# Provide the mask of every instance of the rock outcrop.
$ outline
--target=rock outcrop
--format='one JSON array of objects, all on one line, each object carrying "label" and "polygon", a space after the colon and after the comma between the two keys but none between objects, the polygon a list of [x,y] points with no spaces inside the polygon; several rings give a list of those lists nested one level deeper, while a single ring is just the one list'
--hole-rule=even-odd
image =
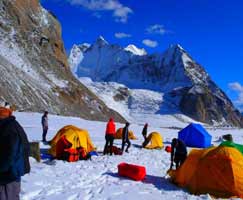
[{"label": "rock outcrop", "polygon": [[119,122],[125,121],[124,118],[114,111],[108,108],[103,102],[76,79],[71,72],[68,64],[64,46],[61,35],[61,27],[58,21],[53,14],[42,8],[38,0],[18,0],[14,1],[4,0],[0,0],[0,86],[0,100],[9,102],[11,104],[16,106],[17,110],[40,112],[46,110],[54,114],[78,116],[86,119],[99,120],[107,120],[111,115]]}]

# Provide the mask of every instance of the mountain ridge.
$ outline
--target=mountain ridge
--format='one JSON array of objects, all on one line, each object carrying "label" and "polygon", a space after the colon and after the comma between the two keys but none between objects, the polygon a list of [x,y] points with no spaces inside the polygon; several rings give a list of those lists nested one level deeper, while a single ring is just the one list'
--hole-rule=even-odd
[{"label": "mountain ridge", "polygon": [[[228,97],[212,80],[204,68],[200,65],[178,44],[170,46],[166,51],[162,53],[142,55],[136,55],[131,52],[126,52],[122,46],[110,44],[106,41],[105,45],[100,45],[96,42],[84,51],[80,51],[80,56],[82,56],[76,67],[76,77],[89,77],[94,81],[103,82],[115,82],[126,85],[129,89],[147,89],[160,92],[164,94],[164,98],[169,103],[176,105],[181,112],[198,121],[211,124],[215,122],[226,122],[231,125],[236,126],[243,126],[243,119]],[[73,58],[72,52],[68,58]]]}]

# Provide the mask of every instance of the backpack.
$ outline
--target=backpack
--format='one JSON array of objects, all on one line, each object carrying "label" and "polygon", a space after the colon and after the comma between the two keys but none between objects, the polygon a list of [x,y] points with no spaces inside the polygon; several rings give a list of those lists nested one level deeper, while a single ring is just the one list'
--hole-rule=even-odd
[{"label": "backpack", "polygon": [[[121,148],[115,147],[117,146],[112,146],[112,153],[114,153],[116,155],[122,155],[122,151]],[[108,147],[107,146],[106,153],[110,152],[110,147]]]},{"label": "backpack", "polygon": [[64,155],[65,153],[65,149],[67,149],[71,148],[72,144],[67,140],[65,136],[62,136],[56,144],[56,157],[57,159],[66,160],[67,156],[68,155]]},{"label": "backpack", "polygon": [[79,154],[78,150],[73,148],[68,148],[70,149],[65,149],[64,152],[64,160],[68,161],[69,162],[75,162],[79,160]]}]

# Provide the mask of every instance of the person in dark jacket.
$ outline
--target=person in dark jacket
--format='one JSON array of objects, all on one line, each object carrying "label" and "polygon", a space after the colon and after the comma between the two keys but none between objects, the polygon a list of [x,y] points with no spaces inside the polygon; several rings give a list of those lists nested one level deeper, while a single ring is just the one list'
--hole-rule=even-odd
[{"label": "person in dark jacket", "polygon": [[116,128],[113,118],[110,118],[108,122],[106,127],[106,131],[105,138],[106,142],[103,153],[104,155],[107,154],[107,150],[108,148],[111,156],[113,152],[112,151],[113,142],[115,137],[116,132]]},{"label": "person in dark jacket", "polygon": [[48,113],[49,112],[45,111],[42,117],[42,120],[41,121],[43,130],[42,137],[42,141],[45,142],[46,142],[46,137],[48,130]]},{"label": "person in dark jacket", "polygon": [[143,138],[144,136],[144,141],[146,141],[147,135],[147,133],[148,123],[146,123],[143,128],[142,132]]},{"label": "person in dark jacket", "polygon": [[171,164],[170,168],[171,170],[173,166],[173,162],[177,163],[176,164],[176,168],[177,170],[179,166],[181,166],[186,159],[187,157],[187,149],[185,144],[182,140],[175,138],[173,138],[171,145]]},{"label": "person in dark jacket", "polygon": [[16,121],[15,117],[10,115],[11,112],[6,108],[0,108],[0,200],[19,200],[20,186],[21,177],[25,174],[30,172],[29,153],[29,143],[26,135],[23,129],[20,124]]},{"label": "person in dark jacket", "polygon": [[126,123],[124,129],[123,127],[122,136],[122,152],[124,151],[125,145],[126,143],[127,145],[127,147],[125,151],[126,152],[128,153],[128,150],[131,145],[131,143],[129,139],[129,132],[128,128],[130,124],[127,122]]}]

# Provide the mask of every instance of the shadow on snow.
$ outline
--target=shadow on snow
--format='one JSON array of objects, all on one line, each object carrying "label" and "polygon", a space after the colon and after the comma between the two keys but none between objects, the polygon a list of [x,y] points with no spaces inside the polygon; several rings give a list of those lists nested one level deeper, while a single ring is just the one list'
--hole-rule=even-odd
[{"label": "shadow on snow", "polygon": [[[147,184],[151,184],[155,186],[158,190],[173,191],[179,190],[179,188],[175,185],[170,182],[169,179],[165,178],[166,177],[162,177],[151,175],[146,175],[145,179],[142,182],[142,183]],[[119,174],[117,173],[109,172],[107,172],[102,174],[103,175],[107,175],[115,178],[119,178],[121,180],[126,180],[130,178],[128,178],[119,176]]]}]

